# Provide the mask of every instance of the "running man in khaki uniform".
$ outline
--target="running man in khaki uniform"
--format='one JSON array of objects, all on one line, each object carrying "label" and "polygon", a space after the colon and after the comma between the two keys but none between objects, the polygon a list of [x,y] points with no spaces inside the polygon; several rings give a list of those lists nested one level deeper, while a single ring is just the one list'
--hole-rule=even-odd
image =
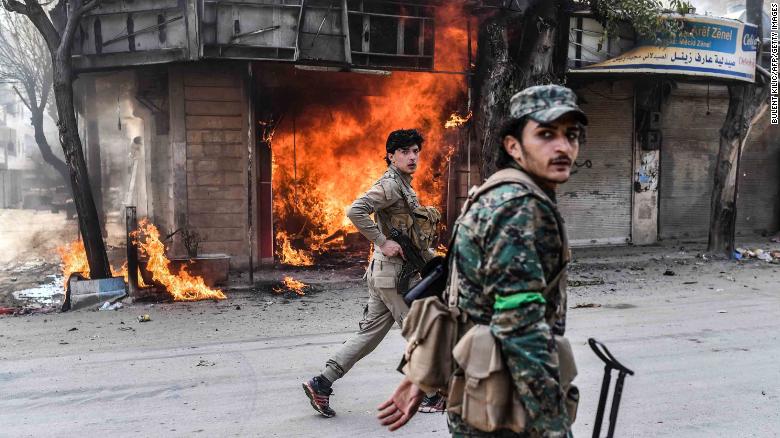
[{"label": "running man in khaki uniform", "polygon": [[[388,238],[391,226],[409,236],[413,227],[413,211],[420,211],[421,205],[412,186],[412,176],[418,168],[419,156],[424,140],[416,130],[399,130],[391,133],[387,139],[385,159],[389,169],[366,193],[353,202],[347,211],[347,216],[355,226],[374,246],[374,253],[366,274],[369,293],[369,298],[357,333],[344,344],[328,359],[321,374],[303,384],[303,388],[314,409],[325,417],[333,417],[336,413],[329,407],[329,398],[332,393],[331,385],[346,374],[358,361],[373,351],[384,338],[395,322],[400,325],[409,310],[397,288],[397,280],[405,258],[402,248],[398,243]],[[419,254],[426,260],[432,258],[433,250],[427,248]]]}]

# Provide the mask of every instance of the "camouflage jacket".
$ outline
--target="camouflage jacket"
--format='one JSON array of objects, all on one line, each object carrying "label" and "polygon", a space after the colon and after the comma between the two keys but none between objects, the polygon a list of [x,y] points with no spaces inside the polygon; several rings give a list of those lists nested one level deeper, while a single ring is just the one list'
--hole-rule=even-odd
[{"label": "camouflage jacket", "polygon": [[[404,260],[400,257],[385,257],[378,248],[386,242],[390,224],[383,223],[383,218],[391,218],[397,215],[406,215],[411,216],[411,212],[407,206],[407,201],[412,210],[421,206],[414,190],[411,185],[413,176],[399,172],[395,166],[390,165],[384,175],[363,195],[357,199],[353,203],[347,210],[347,216],[352,222],[361,234],[374,244],[374,259],[402,264]],[[373,213],[376,221],[370,217]],[[405,195],[407,200],[403,200]]]},{"label": "camouflage jacket", "polygon": [[[474,323],[489,325],[500,344],[520,397],[528,413],[531,436],[537,433],[544,436],[565,437],[569,432],[562,390],[559,384],[558,370],[551,357],[554,343],[550,324],[565,318],[565,289],[554,289],[547,297],[541,294],[562,268],[562,240],[555,214],[555,207],[534,196],[531,191],[521,184],[511,183],[496,187],[481,195],[460,219],[453,251],[458,272],[459,306]],[[554,203],[554,193],[547,193]]]}]

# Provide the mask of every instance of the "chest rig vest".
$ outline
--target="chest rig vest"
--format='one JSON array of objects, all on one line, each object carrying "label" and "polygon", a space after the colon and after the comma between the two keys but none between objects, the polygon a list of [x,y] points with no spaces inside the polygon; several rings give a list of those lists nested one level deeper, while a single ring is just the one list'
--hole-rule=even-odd
[{"label": "chest rig vest", "polygon": [[421,205],[411,185],[394,169],[390,167],[376,183],[382,185],[386,195],[400,188],[401,200],[376,213],[377,222],[384,236],[391,236],[391,229],[395,229],[410,238],[415,247],[420,254],[425,253],[432,245],[436,237],[437,227],[441,219],[441,213],[434,207]]}]

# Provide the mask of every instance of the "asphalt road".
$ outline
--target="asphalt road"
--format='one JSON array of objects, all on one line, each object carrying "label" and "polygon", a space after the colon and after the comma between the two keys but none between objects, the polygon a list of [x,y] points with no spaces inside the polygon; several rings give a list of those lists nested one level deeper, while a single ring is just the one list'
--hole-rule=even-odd
[{"label": "asphalt road", "polygon": [[[350,332],[324,327],[320,334],[266,335],[239,312],[219,324],[219,333],[190,338],[162,325],[169,319],[197,331],[211,324],[208,312],[186,313],[180,304],[171,304],[166,315],[153,314],[153,322],[142,325],[130,321],[138,309],[126,308],[118,312],[75,312],[69,314],[0,319],[0,437],[92,436],[327,437],[448,436],[443,415],[419,414],[407,427],[393,434],[382,431],[374,418],[375,407],[390,393],[400,377],[394,370],[403,344],[399,331],[394,329],[384,343],[335,385],[332,405],[339,415],[332,419],[320,418],[312,411],[299,385],[313,374]],[[736,271],[731,279],[699,278],[698,284],[668,292],[663,277],[644,281],[658,283],[654,293],[640,292],[600,299],[602,307],[570,309],[568,330],[579,366],[578,384],[583,395],[574,436],[590,437],[603,367],[585,344],[590,335],[606,343],[615,356],[637,372],[627,379],[617,426],[617,437],[780,437],[780,279],[774,269]],[[113,342],[121,333],[140,333],[157,322],[161,329],[136,336],[144,342]],[[328,308],[314,309],[306,313],[326,319]],[[197,303],[193,309],[214,309],[215,303]],[[97,321],[96,331],[87,328],[87,321]],[[82,328],[69,333],[70,325]],[[358,310],[357,299],[350,307]]]}]

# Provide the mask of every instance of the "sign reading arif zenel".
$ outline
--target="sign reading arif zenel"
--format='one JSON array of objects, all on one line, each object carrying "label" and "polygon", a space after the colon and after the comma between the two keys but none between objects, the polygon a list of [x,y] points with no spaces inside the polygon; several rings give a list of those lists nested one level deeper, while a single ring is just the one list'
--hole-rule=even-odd
[{"label": "sign reading arif zenel", "polygon": [[644,42],[638,46],[616,57],[603,62],[578,69],[575,73],[603,73],[607,72],[642,73],[656,73],[734,79],[754,83],[756,66],[757,27],[736,20],[696,15],[668,17],[672,19],[682,19],[685,23],[686,35],[677,38],[667,46],[661,47]]}]

